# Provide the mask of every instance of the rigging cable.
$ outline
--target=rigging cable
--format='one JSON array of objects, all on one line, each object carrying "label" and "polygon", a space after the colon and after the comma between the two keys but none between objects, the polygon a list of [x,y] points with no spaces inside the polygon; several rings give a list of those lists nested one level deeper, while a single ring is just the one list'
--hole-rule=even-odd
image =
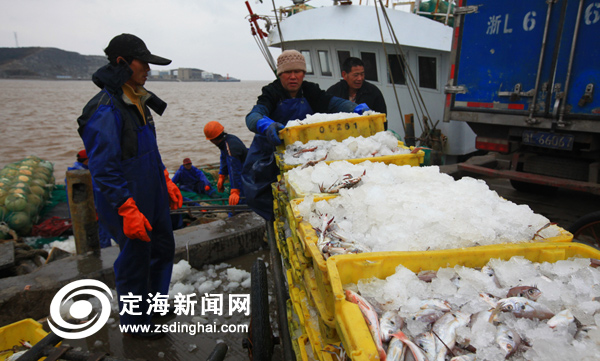
[{"label": "rigging cable", "polygon": [[281,46],[281,50],[282,52],[285,51],[285,46],[283,37],[280,25],[279,18],[278,14],[276,9],[274,0],[272,0],[274,15],[275,13],[276,23],[279,35]]},{"label": "rigging cable", "polygon": [[250,15],[249,21],[251,26],[252,34],[256,42],[268,63],[272,71],[276,74],[276,65],[264,38],[267,34],[263,32],[259,25],[257,20],[261,18],[258,15],[254,14],[252,10],[248,1],[245,2]]},{"label": "rigging cable", "polygon": [[390,33],[393,37],[396,46],[397,46],[400,53],[405,63],[408,74],[410,78],[410,83],[413,88],[414,93],[418,95],[418,103],[421,109],[420,109],[423,114],[427,116],[427,119],[431,119],[424,100],[423,101],[422,95],[418,88],[418,86],[411,69],[408,65],[408,61],[403,53],[398,40],[395,34],[395,32],[392,26],[386,11],[384,9],[383,11]]},{"label": "rigging cable", "polygon": [[[399,58],[398,61],[404,63],[403,72],[407,81],[407,89],[412,103],[415,108],[416,116],[421,127],[424,131],[429,127],[427,120],[431,118],[421,94],[419,90],[415,79],[400,45],[387,13],[381,0],[379,0],[380,5],[386,24],[394,45],[396,48],[396,54]],[[421,122],[421,118],[423,118],[423,122]],[[425,128],[422,124],[425,123]],[[418,114],[420,110],[421,114]]]},{"label": "rigging cable", "polygon": [[[393,73],[389,70],[389,74],[394,92],[396,103],[399,111],[401,123],[403,127],[404,134],[406,134],[406,126],[402,112],[396,87],[396,84],[394,80]],[[387,67],[389,69],[391,69],[391,65],[389,59],[389,58],[385,44],[383,33],[381,26],[381,22],[379,16],[379,12],[375,3],[375,7],[378,22],[382,45],[386,59]]]},{"label": "rigging cable", "polygon": [[258,38],[257,39],[256,31],[253,25],[251,23],[251,28],[253,36],[253,38],[255,41],[261,53],[265,59],[269,64],[270,68],[271,67],[271,63],[270,65],[267,55]]},{"label": "rigging cable", "polygon": [[[407,84],[407,89],[411,98],[411,101],[417,114],[417,118],[421,124],[421,118],[427,111],[425,104],[422,98],[408,61],[396,36],[386,11],[380,0],[380,4],[382,8],[382,12],[386,21],[386,24],[391,37],[396,48],[396,54],[400,59],[404,65],[403,69]],[[418,95],[416,103],[414,98],[416,97],[414,94]],[[420,110],[421,115],[418,114]]]},{"label": "rigging cable", "polygon": [[252,32],[254,36],[253,37],[261,53],[267,62],[272,71],[275,73],[276,71],[272,64],[269,60],[269,55],[263,45],[259,40],[255,34],[255,30],[253,25],[251,23],[251,26]]}]

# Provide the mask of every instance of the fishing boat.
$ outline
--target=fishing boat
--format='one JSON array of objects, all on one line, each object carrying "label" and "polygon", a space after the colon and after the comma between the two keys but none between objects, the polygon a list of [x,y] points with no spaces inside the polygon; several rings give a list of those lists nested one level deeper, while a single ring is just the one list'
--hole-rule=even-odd
[{"label": "fishing boat", "polygon": [[[388,128],[404,138],[407,144],[426,146],[443,152],[446,163],[453,163],[461,157],[475,151],[475,135],[468,125],[454,121],[443,122],[443,112],[446,95],[445,87],[450,71],[450,56],[453,30],[451,26],[454,2],[432,1],[384,2],[376,0],[374,6],[355,4],[350,1],[333,1],[331,5],[317,8],[307,5],[308,1],[294,0],[292,6],[277,9],[275,16],[255,15],[246,1],[253,33],[261,50],[272,69],[277,69],[269,48],[296,49],[304,55],[307,63],[306,80],[320,84],[321,89],[327,89],[341,79],[341,63],[350,56],[361,58],[365,64],[365,79],[379,88],[383,93],[387,106],[387,115]],[[433,11],[420,11],[433,7]]]}]

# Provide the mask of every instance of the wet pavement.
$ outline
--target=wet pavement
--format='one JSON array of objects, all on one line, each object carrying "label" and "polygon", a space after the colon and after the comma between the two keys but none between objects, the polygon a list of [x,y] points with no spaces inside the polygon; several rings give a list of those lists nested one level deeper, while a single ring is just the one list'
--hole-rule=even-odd
[{"label": "wet pavement", "polygon": [[[105,325],[98,333],[83,340],[65,340],[62,345],[67,344],[77,350],[95,352],[104,352],[115,358],[169,361],[206,360],[213,350],[217,342],[226,342],[228,350],[225,360],[243,360],[248,359],[247,350],[242,347],[242,341],[247,336],[245,332],[239,331],[229,333],[217,332],[205,332],[193,334],[189,332],[167,332],[164,338],[152,341],[139,340],[123,337],[117,325],[118,321],[118,315],[114,314],[110,316],[117,322]],[[158,318],[153,321],[157,324],[170,326],[172,330],[183,323],[195,324],[199,322],[206,325],[249,325],[251,317],[236,312],[230,317],[207,314],[198,318],[201,312],[199,303],[195,309],[195,316],[187,315],[172,317]],[[230,266],[250,272],[252,265],[257,258],[261,258],[268,262],[269,252],[264,250],[253,252],[243,256],[231,259],[226,262]],[[225,290],[223,284],[210,293],[217,294],[223,294],[226,301],[228,294],[249,294],[250,289],[241,287]],[[276,301],[270,290],[270,304],[273,310],[276,308]],[[224,301],[223,315],[228,315],[228,302]],[[271,317],[275,317],[275,311]]]},{"label": "wet pavement", "polygon": [[[41,319],[47,316],[51,300],[60,288],[77,279],[96,279],[114,288],[113,264],[119,253],[118,247],[109,247],[101,250],[99,257],[92,254],[74,256],[52,262],[34,272],[24,275],[0,279],[0,326],[12,323],[25,318]],[[207,264],[216,263],[255,251],[263,245],[264,220],[253,213],[244,213],[231,218],[175,231],[175,264],[183,259],[188,260],[192,267],[199,268]]]},{"label": "wet pavement", "polygon": [[[63,343],[74,347],[75,351],[86,351],[106,353],[115,358],[145,360],[205,360],[219,341],[225,342],[229,348],[226,359],[231,360],[247,359],[247,353],[242,347],[242,341],[246,334],[244,329],[226,334],[207,330],[209,326],[229,325],[235,327],[245,327],[249,324],[250,316],[237,312],[228,318],[228,294],[249,294],[249,288],[240,287],[225,289],[230,284],[225,277],[219,277],[224,283],[208,293],[223,294],[223,317],[208,312],[201,318],[194,318],[201,314],[199,308],[193,315],[156,319],[155,323],[174,327],[188,323],[194,324],[201,323],[207,332],[202,333],[190,331],[190,327],[183,329],[167,328],[166,337],[160,340],[148,341],[124,338],[118,327],[118,314],[111,315],[112,319],[97,333],[83,340],[68,340]],[[29,317],[41,321],[46,331],[50,331],[45,319],[48,315],[50,302],[60,288],[75,280],[88,278],[100,280],[114,290],[114,277],[111,266],[118,255],[118,246],[101,249],[101,256],[87,255],[70,257],[53,262],[34,272],[26,275],[0,279],[0,327]],[[258,257],[268,259],[268,251],[260,250],[264,245],[265,221],[251,212],[226,219],[175,231],[176,250],[175,263],[186,260],[197,270],[211,264],[228,263],[217,273],[221,273],[232,267],[250,272],[251,266]]]}]

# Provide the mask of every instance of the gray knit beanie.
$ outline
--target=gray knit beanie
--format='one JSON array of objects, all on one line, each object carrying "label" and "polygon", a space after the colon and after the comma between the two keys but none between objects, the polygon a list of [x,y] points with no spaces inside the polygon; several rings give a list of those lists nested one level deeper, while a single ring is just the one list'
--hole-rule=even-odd
[{"label": "gray knit beanie", "polygon": [[280,54],[277,60],[277,73],[278,77],[281,73],[288,71],[295,70],[301,70],[306,72],[306,64],[304,56],[299,52],[295,50],[286,50]]}]

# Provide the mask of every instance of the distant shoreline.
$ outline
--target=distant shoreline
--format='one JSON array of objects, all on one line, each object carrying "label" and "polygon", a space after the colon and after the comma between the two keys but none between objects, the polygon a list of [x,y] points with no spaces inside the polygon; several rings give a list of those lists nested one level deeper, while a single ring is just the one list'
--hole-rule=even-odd
[{"label": "distant shoreline", "polygon": [[[90,80],[95,72],[100,68],[108,64],[107,56],[91,55],[82,55],[78,53],[50,47],[24,47],[12,48],[0,47],[0,79],[49,80]],[[149,73],[149,80],[154,81],[212,82],[241,82],[238,78],[227,76],[195,68],[184,68],[180,67],[175,69],[157,71],[156,69]]]},{"label": "distant shoreline", "polygon": [[[176,82],[185,83],[224,83],[231,82],[254,81],[264,81],[262,80],[243,80],[239,79],[227,80],[215,80],[211,81],[199,80],[188,80],[166,79],[148,79],[147,82],[171,82],[178,83]],[[91,78],[60,78],[38,77],[0,77],[0,80],[28,80],[61,81],[91,81]]]}]

